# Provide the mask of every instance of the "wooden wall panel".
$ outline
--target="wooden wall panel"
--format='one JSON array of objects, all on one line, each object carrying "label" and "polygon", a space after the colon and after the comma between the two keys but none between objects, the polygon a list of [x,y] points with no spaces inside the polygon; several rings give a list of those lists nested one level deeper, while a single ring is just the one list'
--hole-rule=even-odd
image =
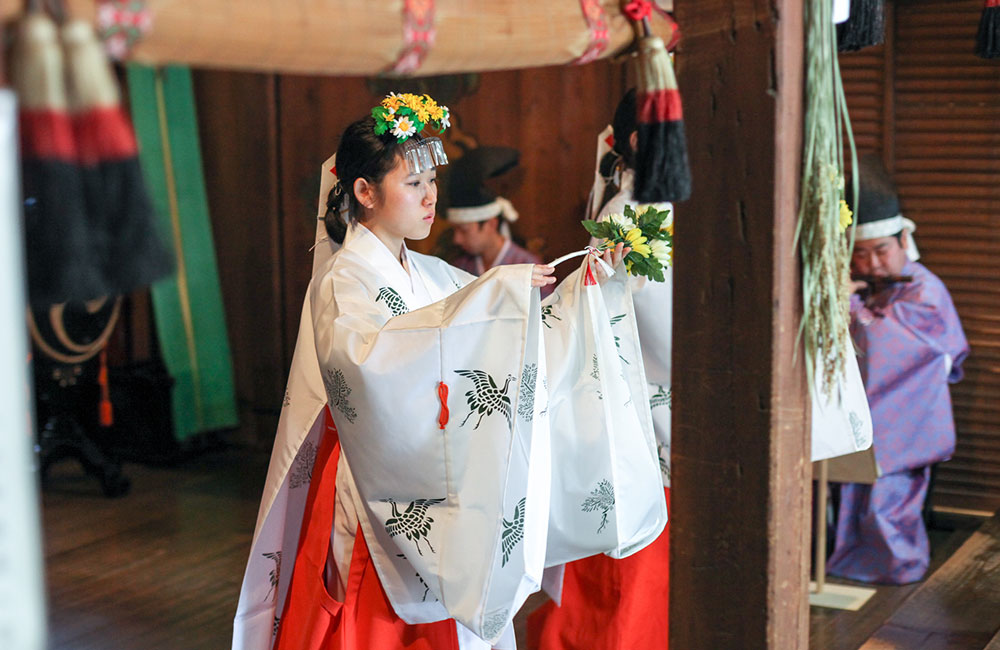
[{"label": "wooden wall panel", "polygon": [[281,251],[277,216],[278,196],[274,76],[264,74],[200,71],[194,76],[205,178],[231,349],[242,441],[255,443],[272,439],[281,403],[287,359],[280,344],[285,325],[280,308],[282,297],[280,278]]}]

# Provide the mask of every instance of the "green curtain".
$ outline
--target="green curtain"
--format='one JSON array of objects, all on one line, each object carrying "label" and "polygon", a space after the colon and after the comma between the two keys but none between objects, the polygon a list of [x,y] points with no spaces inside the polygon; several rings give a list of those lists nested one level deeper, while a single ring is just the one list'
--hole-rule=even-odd
[{"label": "green curtain", "polygon": [[141,164],[165,235],[172,244],[177,263],[177,274],[152,286],[152,299],[159,343],[166,366],[174,381],[172,409],[175,435],[182,441],[199,432],[236,426],[238,421],[234,393],[233,372],[203,175],[191,74],[188,68],[176,66],[155,69],[139,65],[129,65],[127,71],[132,116],[139,142]]}]

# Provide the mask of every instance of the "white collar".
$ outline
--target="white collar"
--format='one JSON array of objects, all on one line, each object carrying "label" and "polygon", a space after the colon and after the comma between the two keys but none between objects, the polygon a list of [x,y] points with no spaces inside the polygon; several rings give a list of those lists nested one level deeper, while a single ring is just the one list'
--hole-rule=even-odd
[{"label": "white collar", "polygon": [[[426,285],[404,242],[398,258],[372,231],[362,224],[355,224],[347,231],[343,248],[360,256],[369,264],[395,289],[401,292],[405,299],[409,297],[407,304],[425,303],[427,291]],[[407,260],[408,272],[400,260],[401,256]]]}]

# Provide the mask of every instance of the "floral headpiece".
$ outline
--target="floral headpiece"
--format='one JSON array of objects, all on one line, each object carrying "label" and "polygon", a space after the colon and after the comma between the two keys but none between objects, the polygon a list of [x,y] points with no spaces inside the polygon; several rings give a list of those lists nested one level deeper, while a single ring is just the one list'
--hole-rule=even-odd
[{"label": "floral headpiece", "polygon": [[402,143],[424,130],[429,124],[440,133],[450,126],[450,114],[447,106],[439,106],[428,94],[418,95],[410,93],[397,94],[392,92],[371,110],[375,121],[375,135],[381,135],[389,131]]},{"label": "floral headpiece", "polygon": [[428,94],[418,95],[407,93],[399,94],[391,93],[370,111],[375,121],[374,133],[380,136],[388,132],[397,137],[398,142],[404,145],[403,152],[411,173],[419,173],[435,166],[446,165],[448,161],[441,140],[436,137],[429,137],[418,140],[410,139],[420,133],[430,124],[439,134],[450,126],[450,112],[446,106],[439,106]]}]

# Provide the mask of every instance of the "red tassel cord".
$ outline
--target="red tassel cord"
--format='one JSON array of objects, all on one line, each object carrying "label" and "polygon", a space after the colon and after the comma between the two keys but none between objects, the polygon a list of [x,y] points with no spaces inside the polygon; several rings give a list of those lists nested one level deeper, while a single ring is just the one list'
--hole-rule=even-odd
[{"label": "red tassel cord", "polygon": [[444,430],[449,420],[450,414],[447,404],[448,393],[449,391],[447,385],[443,382],[439,382],[437,391],[441,405],[441,409],[438,422],[440,430]]},{"label": "red tassel cord", "polygon": [[101,350],[99,359],[100,365],[98,375],[98,381],[100,388],[101,396],[99,408],[100,424],[103,427],[109,427],[113,425],[113,412],[109,389],[107,359],[106,348]]}]

